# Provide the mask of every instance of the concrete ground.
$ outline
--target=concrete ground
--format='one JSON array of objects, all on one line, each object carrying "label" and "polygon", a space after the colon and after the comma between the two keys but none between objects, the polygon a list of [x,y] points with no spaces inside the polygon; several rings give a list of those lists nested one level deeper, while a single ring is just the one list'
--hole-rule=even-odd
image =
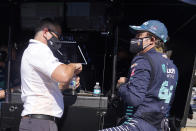
[{"label": "concrete ground", "polygon": [[191,119],[187,119],[187,123],[186,126],[189,127],[196,127],[196,112],[194,112],[192,121]]}]

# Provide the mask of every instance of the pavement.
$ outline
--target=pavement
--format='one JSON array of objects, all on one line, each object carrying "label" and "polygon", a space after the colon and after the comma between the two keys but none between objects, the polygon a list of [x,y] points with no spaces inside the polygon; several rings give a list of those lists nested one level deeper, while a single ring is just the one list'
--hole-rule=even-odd
[{"label": "pavement", "polygon": [[193,119],[189,119],[189,117],[187,120],[186,127],[196,127],[196,112],[194,112],[193,115]]}]

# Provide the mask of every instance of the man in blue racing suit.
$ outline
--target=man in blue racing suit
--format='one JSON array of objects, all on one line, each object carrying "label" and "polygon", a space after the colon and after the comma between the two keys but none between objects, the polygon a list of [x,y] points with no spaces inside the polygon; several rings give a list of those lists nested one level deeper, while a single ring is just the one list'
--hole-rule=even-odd
[{"label": "man in blue racing suit", "polygon": [[119,94],[125,102],[127,106],[126,113],[126,121],[122,125],[102,130],[105,131],[165,131],[169,129],[167,119],[169,114],[170,106],[173,101],[174,96],[178,78],[178,71],[176,67],[171,60],[170,61],[163,52],[164,46],[168,39],[168,34],[167,29],[164,24],[159,21],[155,20],[150,20],[145,22],[140,26],[130,26],[131,31],[136,34],[136,37],[130,41],[130,50],[132,53],[136,53],[136,55],[133,60],[132,60],[128,78],[120,78],[118,82],[119,86]]}]

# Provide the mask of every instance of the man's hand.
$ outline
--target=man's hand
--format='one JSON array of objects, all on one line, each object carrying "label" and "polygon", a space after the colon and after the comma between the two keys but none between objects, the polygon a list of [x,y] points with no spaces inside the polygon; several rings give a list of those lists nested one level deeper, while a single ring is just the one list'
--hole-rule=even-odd
[{"label": "man's hand", "polygon": [[0,90],[0,99],[1,99],[5,98],[5,90]]},{"label": "man's hand", "polygon": [[121,84],[124,84],[127,80],[127,78],[125,77],[120,77],[117,83],[117,88],[119,88]]},{"label": "man's hand", "polygon": [[76,78],[76,87],[77,89],[80,85],[80,77],[78,75]]},{"label": "man's hand", "polygon": [[80,73],[82,70],[82,64],[78,63],[72,63],[68,64],[75,67],[75,71],[74,72],[76,75]]},{"label": "man's hand", "polygon": [[78,63],[77,64],[76,62],[75,67],[76,65],[75,74],[79,74],[82,70],[82,64]]}]

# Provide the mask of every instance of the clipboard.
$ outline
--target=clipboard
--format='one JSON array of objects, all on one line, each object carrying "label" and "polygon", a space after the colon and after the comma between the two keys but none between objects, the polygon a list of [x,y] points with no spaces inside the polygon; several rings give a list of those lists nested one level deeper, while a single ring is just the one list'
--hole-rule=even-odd
[{"label": "clipboard", "polygon": [[83,65],[87,65],[87,61],[83,52],[81,48],[77,42],[75,41],[58,41],[57,43],[61,44],[61,47],[58,51],[57,49],[58,55],[59,56],[57,56],[59,60],[60,61],[66,64],[73,63],[81,63]]}]

